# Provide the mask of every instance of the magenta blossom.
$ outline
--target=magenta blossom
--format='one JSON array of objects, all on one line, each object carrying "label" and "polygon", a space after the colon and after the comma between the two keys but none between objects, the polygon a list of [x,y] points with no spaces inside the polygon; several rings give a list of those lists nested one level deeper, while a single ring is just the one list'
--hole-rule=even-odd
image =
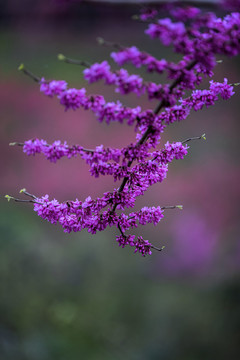
[{"label": "magenta blossom", "polygon": [[[39,216],[53,224],[60,224],[66,233],[81,231],[85,228],[91,235],[110,227],[115,227],[118,232],[116,239],[120,247],[132,247],[135,253],[139,253],[143,256],[150,255],[153,249],[161,251],[164,247],[157,247],[140,235],[131,234],[136,228],[150,224],[156,225],[163,219],[165,210],[175,208],[182,209],[181,205],[165,206],[145,206],[140,209],[134,209],[139,196],[143,196],[152,185],[158,186],[165,180],[171,163],[176,160],[182,160],[188,154],[190,141],[205,138],[203,135],[176,142],[161,144],[161,136],[169,124],[187,119],[192,110],[198,111],[205,107],[214,106],[219,99],[228,100],[234,95],[234,86],[239,84],[229,84],[226,77],[222,83],[213,79],[214,69],[217,64],[217,56],[237,56],[240,51],[240,14],[237,12],[227,15],[222,19],[211,13],[205,13],[194,7],[172,4],[164,7],[170,12],[168,18],[154,19],[162,13],[156,8],[145,8],[140,15],[140,20],[150,22],[145,32],[152,40],[158,39],[165,46],[171,46],[180,58],[177,62],[157,58],[134,46],[124,47],[114,43],[105,42],[117,50],[110,54],[117,65],[122,66],[129,63],[137,68],[145,67],[148,72],[155,73],[154,81],[145,81],[142,75],[131,73],[124,68],[113,70],[107,61],[89,65],[81,61],[77,62],[86,68],[82,71],[85,79],[90,84],[99,81],[112,86],[119,95],[136,94],[138,97],[144,95],[150,100],[158,100],[155,109],[148,107],[143,108],[138,105],[133,108],[124,104],[118,100],[114,102],[107,101],[101,94],[91,94],[84,88],[72,88],[63,80],[47,80],[38,78],[21,65],[19,69],[39,83],[40,91],[48,97],[56,97],[66,110],[76,110],[80,108],[93,112],[100,123],[110,124],[114,122],[134,126],[136,140],[120,148],[113,148],[100,145],[91,150],[78,145],[68,145],[66,141],[58,140],[49,145],[46,140],[36,138],[20,143],[11,143],[23,147],[23,152],[29,155],[41,154],[54,163],[63,158],[81,157],[89,166],[90,174],[96,178],[107,175],[112,177],[116,185],[114,189],[106,192],[100,197],[93,199],[89,196],[83,201],[79,200],[60,202],[56,199],[50,200],[48,195],[38,197],[29,193],[25,189],[21,190],[28,198],[28,200],[17,199],[7,195],[8,200],[27,201],[33,204],[34,210]],[[204,78],[211,78],[209,88],[199,88]],[[225,6],[234,8],[240,1],[224,1]],[[166,83],[159,82],[159,74],[165,74]],[[71,63],[71,59],[60,56],[62,60]],[[201,227],[201,234],[205,234]]]}]

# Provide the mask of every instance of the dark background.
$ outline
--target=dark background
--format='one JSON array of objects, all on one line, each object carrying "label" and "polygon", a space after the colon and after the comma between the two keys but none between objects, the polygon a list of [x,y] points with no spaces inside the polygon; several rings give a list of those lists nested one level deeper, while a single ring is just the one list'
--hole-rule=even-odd
[{"label": "dark background", "polygon": [[[137,207],[182,204],[184,211],[175,210],[166,212],[165,217],[157,227],[145,226],[136,231],[157,246],[167,246],[163,252],[144,258],[127,248],[119,248],[115,240],[116,230],[110,229],[92,236],[85,231],[75,234],[64,234],[61,228],[50,224],[37,217],[30,205],[7,203],[4,199],[5,194],[17,196],[20,189],[26,187],[28,191],[40,196],[47,194],[61,200],[99,196],[115,186],[111,178],[92,179],[82,159],[62,159],[56,164],[51,164],[41,156],[27,157],[20,148],[8,146],[9,142],[22,141],[36,137],[46,139],[49,143],[58,139],[90,148],[100,144],[107,146],[123,146],[134,140],[134,129],[118,124],[99,124],[93,114],[82,110],[65,112],[56,99],[52,100],[39,93],[39,87],[16,70],[21,63],[38,75],[48,78],[65,79],[72,88],[86,86],[88,93],[102,93],[109,100],[119,99],[111,87],[104,87],[102,83],[88,85],[83,81],[82,68],[58,62],[57,54],[62,53],[70,57],[95,62],[107,59],[112,49],[97,46],[97,36],[129,46],[134,45],[160,58],[177,61],[178,56],[143,34],[146,25],[130,19],[139,9],[138,5],[101,4],[60,1],[10,1],[1,3],[0,42],[1,51],[0,84],[1,114],[1,180],[0,225],[1,229],[0,256],[0,358],[4,360],[20,359],[39,360],[83,359],[100,360],[122,359],[213,360],[238,359],[240,355],[240,307],[239,263],[240,257],[239,228],[239,117],[239,88],[234,97],[226,102],[220,101],[213,107],[191,114],[187,121],[168,127],[161,142],[181,140],[206,133],[207,141],[193,142],[188,157],[170,164],[167,181],[153,187],[137,203]],[[214,79],[221,82],[225,76],[232,82],[240,82],[239,59],[221,58],[224,62],[217,66]],[[134,106],[139,104],[144,108],[150,107],[146,99],[133,96],[123,97],[119,101]],[[128,66],[128,70],[158,82],[155,75],[146,74],[141,70]]]}]

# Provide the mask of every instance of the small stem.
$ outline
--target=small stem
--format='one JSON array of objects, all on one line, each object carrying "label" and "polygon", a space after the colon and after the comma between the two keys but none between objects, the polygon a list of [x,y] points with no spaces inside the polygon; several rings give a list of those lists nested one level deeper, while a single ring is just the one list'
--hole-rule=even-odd
[{"label": "small stem", "polygon": [[64,61],[66,63],[77,65],[79,65],[85,67],[89,67],[93,64],[90,64],[89,62],[73,59],[67,57],[61,54],[60,55],[59,53],[58,58],[60,61]]},{"label": "small stem", "polygon": [[32,200],[28,200],[22,199],[14,198],[12,199],[16,202],[25,202],[34,203],[36,202]]},{"label": "small stem", "polygon": [[158,251],[162,251],[165,247],[166,246],[162,246],[161,248],[156,247],[153,245],[151,245],[151,248]]},{"label": "small stem", "polygon": [[27,196],[29,196],[33,198],[33,200],[27,199],[29,200],[16,198],[15,197],[7,195],[5,195],[5,197],[8,201],[12,200],[16,202],[32,203],[34,203],[42,205],[42,203],[35,200],[36,199],[38,199],[35,196],[24,191],[26,190],[24,189],[20,192],[24,192]]},{"label": "small stem", "polygon": [[183,206],[181,205],[176,205],[172,206],[165,206],[161,207],[161,210],[170,209],[178,209],[182,210],[183,208]]},{"label": "small stem", "polygon": [[193,140],[198,140],[202,139],[206,140],[205,134],[202,135],[197,137],[194,137],[188,138],[183,141],[182,140],[182,144],[189,142]]},{"label": "small stem", "polygon": [[[10,146],[19,146],[23,147],[25,144],[26,143],[14,142],[13,143],[9,143]],[[93,153],[96,152],[92,149],[88,149],[82,148],[81,150],[88,153]],[[70,150],[74,150],[76,148],[73,146],[71,147],[66,147]],[[47,147],[49,147],[53,145],[47,144],[43,145]],[[31,140],[34,141],[34,140],[35,139]]]},{"label": "small stem", "polygon": [[32,200],[20,199],[10,196],[6,195],[5,198],[7,198],[9,200],[14,200],[16,202],[25,202],[32,203],[36,203],[36,201]]},{"label": "small stem", "polygon": [[21,64],[18,69],[18,70],[23,72],[26,75],[33,79],[35,82],[40,83],[41,81],[41,79],[28,70],[26,68],[25,70],[24,64]]},{"label": "small stem", "polygon": [[24,193],[25,195],[30,197],[34,199],[38,199],[37,198],[35,195],[31,194],[30,193],[25,190],[27,189],[22,189],[21,188],[20,193]]},{"label": "small stem", "polygon": [[125,47],[117,43],[112,42],[108,41],[107,41],[104,39],[100,37],[96,37],[98,38],[96,39],[99,45],[108,46],[113,47],[118,50],[122,50],[126,48]]}]

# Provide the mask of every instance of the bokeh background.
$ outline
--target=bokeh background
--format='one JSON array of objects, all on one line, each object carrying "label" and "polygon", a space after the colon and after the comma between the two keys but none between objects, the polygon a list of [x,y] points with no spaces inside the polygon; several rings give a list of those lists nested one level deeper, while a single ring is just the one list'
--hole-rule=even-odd
[{"label": "bokeh background", "polygon": [[[101,93],[109,100],[119,99],[111,88],[100,83],[90,86],[84,83],[80,67],[64,64],[57,60],[57,53],[92,62],[106,60],[112,49],[96,45],[97,36],[129,46],[134,45],[159,57],[177,61],[178,56],[143,34],[146,25],[132,20],[132,15],[138,13],[139,5],[107,4],[72,1],[18,1],[10,0],[1,2],[0,28],[1,63],[0,67],[1,137],[0,268],[0,358],[4,360],[63,360],[88,359],[95,360],[130,359],[157,360],[240,359],[240,277],[239,206],[240,202],[239,135],[240,92],[227,102],[219,101],[214,107],[191,114],[187,121],[168,127],[161,142],[181,140],[206,133],[207,141],[192,142],[190,153],[184,161],[175,161],[170,167],[167,180],[151,189],[137,203],[137,207],[148,206],[183,204],[185,210],[169,210],[158,227],[143,227],[137,232],[158,246],[166,245],[165,251],[145,258],[133,253],[131,249],[118,247],[115,239],[116,231],[111,229],[93,236],[84,231],[76,234],[64,234],[61,228],[50,224],[37,217],[29,204],[6,203],[4,194],[16,195],[23,186],[30,192],[40,196],[47,193],[61,201],[72,199],[98,196],[117,185],[109,178],[92,179],[82,159],[62,159],[56,164],[51,164],[41,156],[26,157],[21,148],[8,146],[9,142],[22,141],[36,137],[46,139],[49,143],[57,139],[90,148],[100,144],[107,146],[123,146],[134,140],[134,130],[118,124],[99,124],[93,115],[82,110],[65,112],[57,102],[40,94],[37,85],[16,70],[21,62],[37,75],[47,78],[65,79],[73,87],[87,86],[88,92]],[[220,81],[226,76],[230,82],[240,82],[239,59],[222,58],[223,62],[217,66],[214,79]],[[146,98],[123,97],[119,100],[126,104],[134,106],[139,104],[146,109],[149,105]],[[156,77],[129,66],[128,70],[156,81]]]}]

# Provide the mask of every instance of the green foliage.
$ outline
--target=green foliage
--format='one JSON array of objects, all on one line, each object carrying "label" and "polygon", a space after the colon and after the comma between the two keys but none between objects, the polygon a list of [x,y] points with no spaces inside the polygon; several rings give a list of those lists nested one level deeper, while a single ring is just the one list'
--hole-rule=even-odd
[{"label": "green foliage", "polygon": [[[63,235],[60,230],[42,222],[29,212],[25,213],[22,209],[9,207],[1,210],[0,272],[1,352],[3,360],[14,359],[45,360],[74,360],[80,358],[96,360],[129,359],[161,359],[178,360],[195,359],[234,359],[238,357],[238,336],[237,328],[240,316],[239,307],[240,288],[238,279],[219,285],[202,285],[200,281],[173,279],[169,283],[168,278],[156,270],[157,263],[120,252],[115,244],[102,246],[102,242],[110,242],[112,237],[99,239],[101,246],[88,235],[71,235],[71,247],[69,243],[69,235]],[[107,254],[101,249],[107,249]]]}]

